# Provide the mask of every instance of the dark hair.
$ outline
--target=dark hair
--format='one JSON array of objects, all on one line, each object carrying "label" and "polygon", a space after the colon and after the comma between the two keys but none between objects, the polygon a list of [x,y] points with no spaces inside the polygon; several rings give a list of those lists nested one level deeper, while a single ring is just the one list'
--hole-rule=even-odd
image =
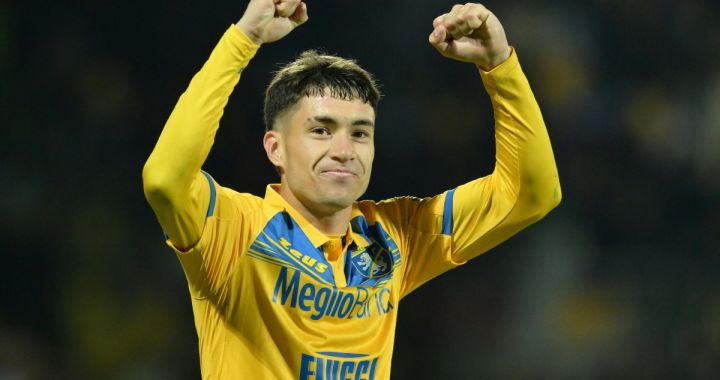
[{"label": "dark hair", "polygon": [[347,100],[359,99],[376,109],[381,96],[378,85],[372,75],[361,67],[353,60],[347,59],[332,55],[322,54],[314,50],[307,50],[301,54],[292,62],[285,65],[276,73],[265,92],[264,109],[265,131],[272,130],[276,118],[289,107],[293,105],[304,96],[322,96],[328,90],[331,97]]}]

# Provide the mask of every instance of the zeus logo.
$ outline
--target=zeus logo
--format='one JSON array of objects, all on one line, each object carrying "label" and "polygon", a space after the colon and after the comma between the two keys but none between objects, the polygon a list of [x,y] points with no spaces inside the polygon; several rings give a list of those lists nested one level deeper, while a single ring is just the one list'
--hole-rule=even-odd
[{"label": "zeus logo", "polygon": [[296,308],[306,312],[311,312],[310,318],[317,321],[325,316],[346,319],[371,317],[374,311],[379,316],[389,313],[394,307],[391,301],[391,292],[389,288],[382,288],[350,287],[341,290],[337,288],[318,285],[311,283],[300,283],[301,271],[281,267],[272,296],[272,302]]},{"label": "zeus logo", "polygon": [[300,259],[307,267],[312,268],[319,273],[324,273],[328,269],[328,265],[323,263],[318,262],[316,259],[308,255],[303,254],[295,249],[291,248],[291,243],[282,236],[279,241],[285,248],[289,250],[289,253],[298,259]]},{"label": "zeus logo", "polygon": [[321,352],[314,355],[302,354],[301,365],[299,377],[300,380],[374,380],[378,358],[370,358],[365,354],[359,354],[335,352]]}]

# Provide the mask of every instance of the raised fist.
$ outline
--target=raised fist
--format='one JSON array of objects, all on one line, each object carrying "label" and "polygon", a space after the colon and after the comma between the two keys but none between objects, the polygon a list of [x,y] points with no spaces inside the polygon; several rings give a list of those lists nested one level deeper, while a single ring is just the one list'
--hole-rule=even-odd
[{"label": "raised fist", "polygon": [[250,0],[245,12],[236,25],[244,33],[255,43],[259,45],[265,43],[277,41],[287,35],[294,29],[308,20],[307,5],[300,0]]},{"label": "raised fist", "polygon": [[468,3],[464,5],[455,5],[449,12],[439,16],[433,22],[433,31],[429,37],[429,41],[443,56],[465,62],[470,62],[487,71],[505,61],[511,53],[503,27],[495,15],[481,4]]}]

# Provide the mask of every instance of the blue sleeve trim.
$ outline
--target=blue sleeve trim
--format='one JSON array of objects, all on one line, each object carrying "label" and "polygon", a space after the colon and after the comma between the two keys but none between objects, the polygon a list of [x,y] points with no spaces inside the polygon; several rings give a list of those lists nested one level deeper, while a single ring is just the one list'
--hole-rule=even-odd
[{"label": "blue sleeve trim", "polygon": [[213,216],[216,197],[216,191],[215,184],[212,178],[209,174],[204,171],[201,171],[204,175],[208,181],[210,186],[210,198],[208,210],[206,216],[206,217],[210,217]]},{"label": "blue sleeve trim", "polygon": [[445,198],[443,214],[442,234],[449,235],[452,233],[453,201],[454,193],[456,189],[451,189],[453,190],[448,191]]}]

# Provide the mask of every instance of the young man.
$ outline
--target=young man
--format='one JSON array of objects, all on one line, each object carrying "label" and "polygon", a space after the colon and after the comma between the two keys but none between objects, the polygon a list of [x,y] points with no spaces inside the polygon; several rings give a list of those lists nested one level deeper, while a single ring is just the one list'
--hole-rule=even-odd
[{"label": "young man", "polygon": [[263,142],[268,157],[280,173],[280,185],[269,185],[263,198],[222,187],[200,169],[211,147],[225,105],[243,70],[262,44],[278,40],[308,19],[306,4],[297,0],[251,0],[243,17],[226,32],[173,111],[143,171],[144,192],[183,267],[189,286],[198,335],[202,374],[205,379],[389,379],[398,301],[424,282],[483,253],[542,217],[560,202],[560,189],[550,142],[537,104],[497,18],[480,4],[457,5],[434,20],[429,42],[444,56],[476,65],[494,107],[497,162],[493,173],[431,198],[397,198],[380,202],[356,201],[367,189],[374,155],[375,108],[380,95],[371,76],[352,61],[308,51],[278,73],[266,91],[265,107],[266,131]]}]

